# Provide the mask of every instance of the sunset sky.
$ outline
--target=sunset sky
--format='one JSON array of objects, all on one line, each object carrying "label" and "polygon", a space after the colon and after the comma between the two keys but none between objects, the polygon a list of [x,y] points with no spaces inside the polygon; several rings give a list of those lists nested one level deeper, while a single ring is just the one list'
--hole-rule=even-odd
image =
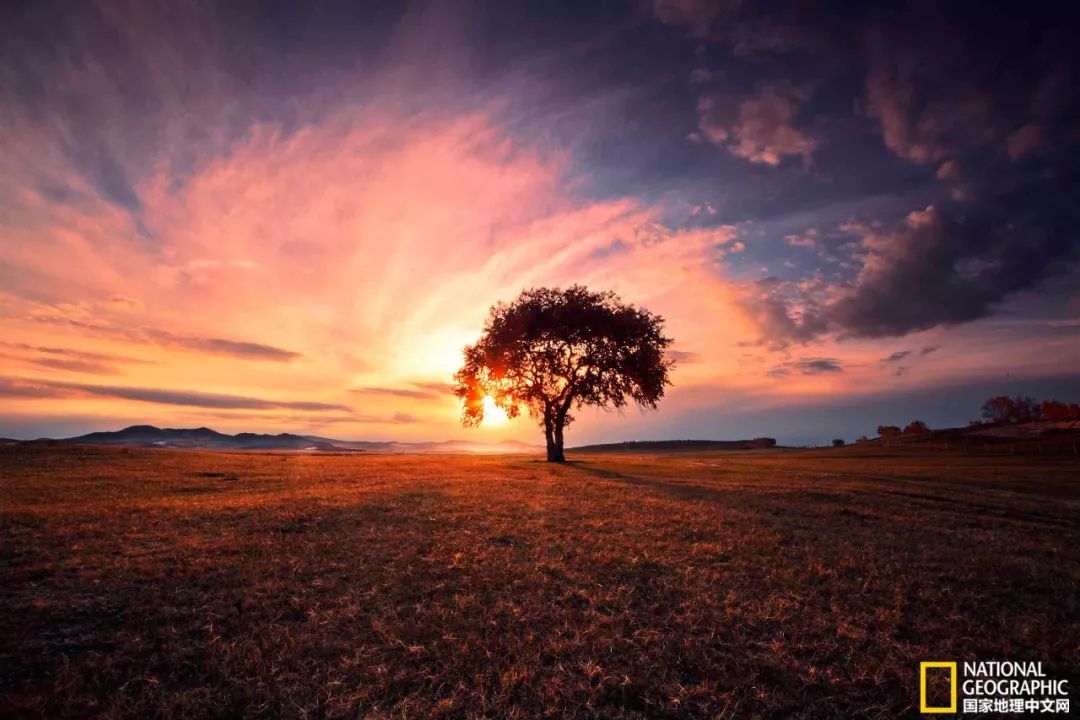
[{"label": "sunset sky", "polygon": [[478,338],[489,306],[532,286],[580,284],[617,293],[665,317],[678,364],[659,412],[584,412],[568,431],[567,444],[628,439],[777,437],[783,442],[822,442],[920,418],[935,426],[964,424],[988,395],[1009,392],[1080,401],[1080,48],[1075,20],[1054,15],[1051,3],[1013,3],[1013,17],[982,3],[828,3],[661,0],[651,2],[211,3],[5,3],[0,23],[0,437],[59,437],[139,423],[236,431],[311,433],[346,439],[541,441],[530,420],[464,430],[449,385],[465,344]]}]

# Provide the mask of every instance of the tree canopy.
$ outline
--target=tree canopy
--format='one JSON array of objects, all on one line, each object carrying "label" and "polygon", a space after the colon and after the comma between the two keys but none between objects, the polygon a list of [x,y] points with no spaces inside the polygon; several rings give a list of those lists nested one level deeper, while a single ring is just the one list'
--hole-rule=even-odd
[{"label": "tree canopy", "polygon": [[519,416],[523,408],[544,428],[549,461],[563,461],[563,429],[575,419],[570,412],[587,405],[618,409],[632,403],[655,410],[669,383],[669,371],[674,363],[665,353],[673,340],[663,335],[663,319],[645,309],[624,303],[612,291],[595,292],[577,284],[568,288],[529,288],[510,304],[500,303],[492,308],[479,341],[464,348],[464,365],[456,374],[455,394],[463,400],[463,424],[474,427],[483,421],[485,396],[511,418]]}]

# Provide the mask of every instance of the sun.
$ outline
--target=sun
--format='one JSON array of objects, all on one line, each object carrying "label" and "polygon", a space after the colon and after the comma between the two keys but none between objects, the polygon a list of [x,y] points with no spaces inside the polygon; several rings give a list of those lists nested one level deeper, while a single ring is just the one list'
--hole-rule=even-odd
[{"label": "sun", "polygon": [[497,426],[507,424],[508,418],[504,410],[497,406],[493,397],[488,395],[483,398],[483,425],[488,426]]}]

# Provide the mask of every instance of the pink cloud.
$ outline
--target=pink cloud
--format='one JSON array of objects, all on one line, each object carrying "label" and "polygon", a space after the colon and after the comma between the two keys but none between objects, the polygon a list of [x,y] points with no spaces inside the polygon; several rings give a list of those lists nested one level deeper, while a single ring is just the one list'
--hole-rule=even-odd
[{"label": "pink cloud", "polygon": [[807,165],[817,143],[796,127],[793,122],[805,94],[795,88],[766,85],[759,88],[756,94],[737,102],[718,96],[703,96],[698,105],[700,133],[711,143],[724,146],[733,154],[753,162],[773,166],[779,165],[786,156],[800,156]]},{"label": "pink cloud", "polygon": [[820,231],[815,228],[811,228],[802,234],[790,234],[785,236],[785,240],[787,244],[793,247],[814,248],[818,247],[820,240]]},{"label": "pink cloud", "polygon": [[[339,115],[286,136],[273,127],[253,126],[243,141],[178,182],[165,163],[137,184],[147,241],[129,214],[97,198],[78,208],[45,199],[24,209],[23,239],[12,260],[38,272],[49,299],[35,300],[26,286],[8,289],[16,313],[0,320],[7,336],[41,345],[70,341],[118,354],[136,352],[149,363],[121,366],[123,388],[178,388],[221,397],[258,397],[283,424],[304,408],[349,407],[366,422],[356,432],[370,433],[371,418],[397,418],[403,399],[391,393],[357,396],[352,387],[416,387],[416,383],[445,383],[459,364],[461,346],[474,339],[491,304],[514,297],[524,286],[581,283],[614,290],[665,315],[682,349],[711,359],[682,369],[684,382],[737,371],[727,345],[753,331],[720,270],[724,250],[742,250],[734,227],[671,230],[660,222],[661,209],[629,199],[582,201],[565,181],[571,167],[567,156],[516,142],[481,113],[439,119],[375,111]],[[409,402],[408,413],[421,421],[395,425],[395,436],[420,438],[457,433],[457,403],[448,392]],[[118,393],[82,393],[20,400],[21,406],[130,417],[135,390]],[[163,421],[180,413],[162,403],[152,411]],[[730,334],[719,338],[709,329],[721,320]],[[266,362],[277,352],[288,362]],[[78,261],[54,263],[61,255]]]}]

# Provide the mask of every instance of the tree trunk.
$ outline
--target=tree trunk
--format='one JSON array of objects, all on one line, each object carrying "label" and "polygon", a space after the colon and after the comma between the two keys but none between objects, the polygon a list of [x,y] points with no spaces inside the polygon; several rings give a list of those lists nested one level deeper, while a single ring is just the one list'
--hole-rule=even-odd
[{"label": "tree trunk", "polygon": [[563,422],[561,418],[556,417],[551,424],[551,432],[548,433],[547,458],[548,462],[565,462],[563,434]]},{"label": "tree trunk", "polygon": [[556,461],[557,455],[555,448],[554,421],[550,408],[545,408],[544,419],[544,431],[546,444],[547,460],[550,462]]},{"label": "tree trunk", "polygon": [[558,408],[550,404],[545,404],[543,419],[548,462],[566,462],[563,450],[563,427],[565,423],[565,414],[559,412]]},{"label": "tree trunk", "polygon": [[547,461],[552,462],[562,461],[561,452],[561,446],[557,449],[553,433],[549,430],[545,431],[546,441]]},{"label": "tree trunk", "polygon": [[565,462],[565,456],[561,439],[549,439],[547,447],[547,462]]}]

